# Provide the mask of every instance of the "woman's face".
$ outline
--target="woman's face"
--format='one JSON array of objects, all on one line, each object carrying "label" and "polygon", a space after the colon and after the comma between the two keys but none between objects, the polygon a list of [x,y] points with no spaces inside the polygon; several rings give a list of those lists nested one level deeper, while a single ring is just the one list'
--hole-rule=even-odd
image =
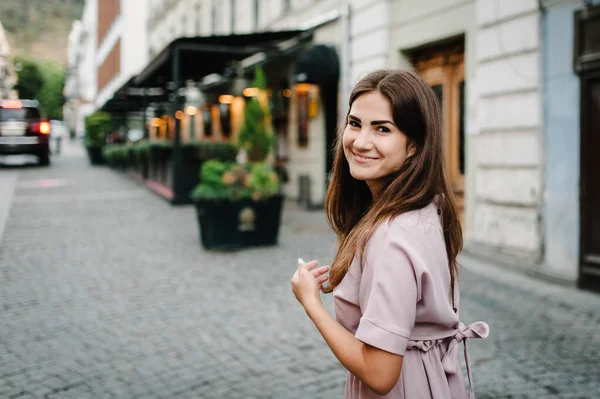
[{"label": "woman's face", "polygon": [[346,127],[343,133],[343,143],[344,153],[349,165],[352,177],[366,182],[372,194],[376,195],[381,188],[382,178],[398,170],[407,158],[408,137],[394,124],[391,104],[378,90],[360,95],[354,102],[351,107]]}]

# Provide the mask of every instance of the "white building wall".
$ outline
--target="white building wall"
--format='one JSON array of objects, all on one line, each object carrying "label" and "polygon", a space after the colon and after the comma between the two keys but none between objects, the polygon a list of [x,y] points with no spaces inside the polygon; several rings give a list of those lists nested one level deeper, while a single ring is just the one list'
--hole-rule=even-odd
[{"label": "white building wall", "polygon": [[123,25],[121,29],[121,74],[124,75],[124,82],[142,70],[148,64],[147,40],[146,23],[148,15],[148,10],[147,3],[136,0],[121,0],[121,13],[123,20]]},{"label": "white building wall", "polygon": [[13,87],[17,81],[17,77],[12,64],[12,54],[4,29],[0,21],[0,98],[8,98],[15,94],[13,91]]},{"label": "white building wall", "polygon": [[82,44],[82,57],[79,69],[80,71],[80,76],[79,78],[82,96],[86,102],[94,102],[97,95],[97,69],[96,64],[97,42],[97,0],[86,0],[84,11],[82,17],[82,23],[84,30],[85,39]]},{"label": "white building wall", "polygon": [[81,46],[81,42],[83,30],[83,26],[80,20],[75,20],[72,24],[67,43],[67,70],[65,84],[63,94],[66,99],[63,109],[63,119],[70,130],[75,130],[77,122],[77,110],[81,88],[79,82],[81,57],[80,55],[82,51]]},{"label": "white building wall", "polygon": [[517,256],[532,262],[537,262],[541,255],[540,209],[542,198],[542,117],[540,63],[540,17],[537,0],[504,1],[488,0],[476,0],[477,41],[476,63],[478,116],[477,121],[477,144],[475,150],[477,183],[476,189],[475,220],[471,242],[496,251]]},{"label": "white building wall", "polygon": [[388,0],[348,0],[350,5],[350,35],[349,42],[350,50],[349,69],[349,83],[351,87],[362,77],[369,72],[381,68],[390,67],[389,53],[391,32],[390,28],[392,20],[392,2]]},{"label": "white building wall", "polygon": [[120,14],[116,17],[97,50],[96,59],[96,67],[99,68],[120,39],[120,72],[98,93],[95,103],[98,108],[107,102],[123,84],[147,65],[149,56],[147,41],[147,31],[146,27],[148,15],[149,2],[134,0],[121,0],[120,9]]},{"label": "white building wall", "polygon": [[147,43],[145,46],[149,62],[173,41],[178,38],[183,37],[191,37],[212,34],[211,18],[211,11],[213,0],[178,0],[170,2],[156,1],[149,1],[148,15],[143,25],[147,35]]},{"label": "white building wall", "polygon": [[64,94],[67,98],[64,108],[64,118],[70,129],[74,130],[77,136],[84,136],[84,118],[96,109],[94,105],[97,92],[96,70],[97,22],[97,0],[86,0],[80,21],[75,21],[68,38],[68,68],[69,72],[65,86]]}]

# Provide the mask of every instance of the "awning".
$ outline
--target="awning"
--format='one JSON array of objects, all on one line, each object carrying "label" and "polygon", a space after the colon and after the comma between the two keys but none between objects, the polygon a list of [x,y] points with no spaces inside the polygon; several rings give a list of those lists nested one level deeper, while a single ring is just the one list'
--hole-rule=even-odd
[{"label": "awning", "polygon": [[118,89],[114,92],[112,98],[105,102],[100,109],[105,112],[122,112],[139,111],[148,105],[149,102],[162,102],[167,101],[167,94],[165,90],[161,88],[140,88],[135,86],[136,75],[128,80]]},{"label": "awning", "polygon": [[337,52],[334,47],[321,44],[317,44],[304,51],[299,57],[295,70],[294,77],[294,83],[308,83],[320,85],[337,84],[339,79],[340,64]]},{"label": "awning", "polygon": [[[273,56],[279,56],[304,44],[312,38],[313,31],[292,30],[292,31],[261,32],[251,34],[182,38],[177,39],[169,44],[143,71],[138,74],[134,81],[136,87],[164,87],[167,82],[171,82],[177,77],[179,87],[183,87],[186,80],[201,81],[203,77],[215,73],[221,74],[229,68],[233,61],[239,61],[263,52],[266,58]],[[179,53],[179,60],[174,56]]]},{"label": "awning", "polygon": [[250,68],[261,63],[296,55],[299,51],[303,50],[313,35],[313,30],[293,30],[289,31],[261,32],[252,34],[180,38],[173,41],[159,54],[137,75],[126,81],[100,109],[107,112],[120,112],[137,111],[147,106],[149,102],[169,102],[171,89],[167,83],[177,80],[180,93],[185,92],[185,82],[189,80],[199,82],[209,74],[220,74],[221,78],[204,86],[209,87],[221,85],[229,80],[228,72],[233,63],[241,62],[243,68]]}]

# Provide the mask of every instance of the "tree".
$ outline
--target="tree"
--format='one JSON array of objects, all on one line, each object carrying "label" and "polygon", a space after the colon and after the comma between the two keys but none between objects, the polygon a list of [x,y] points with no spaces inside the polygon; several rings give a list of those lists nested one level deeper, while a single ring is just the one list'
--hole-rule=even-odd
[{"label": "tree", "polygon": [[39,61],[27,55],[21,55],[14,58],[14,62],[17,72],[18,82],[15,86],[20,98],[27,99],[37,99],[40,103],[46,115],[50,119],[62,119],[62,94],[65,82],[65,71],[63,67],[51,61]]},{"label": "tree", "polygon": [[[249,162],[261,162],[265,160],[274,144],[274,137],[270,129],[270,123],[269,119],[270,113],[268,107],[262,104],[258,96],[251,98],[246,104],[244,111],[244,122],[238,134],[238,139],[240,146],[246,150],[248,155]],[[255,77],[253,83],[253,87],[263,90],[266,88],[266,78],[263,70],[260,66],[255,69]]]},{"label": "tree", "polygon": [[41,63],[41,71],[44,81],[44,83],[38,95],[38,98],[49,119],[62,119],[62,97],[65,81],[65,73],[64,68],[51,61],[45,61]]},{"label": "tree", "polygon": [[14,87],[18,92],[20,98],[29,99],[36,99],[44,83],[44,78],[37,62],[33,58],[26,56],[18,56],[14,58],[14,64],[17,72],[18,82]]}]

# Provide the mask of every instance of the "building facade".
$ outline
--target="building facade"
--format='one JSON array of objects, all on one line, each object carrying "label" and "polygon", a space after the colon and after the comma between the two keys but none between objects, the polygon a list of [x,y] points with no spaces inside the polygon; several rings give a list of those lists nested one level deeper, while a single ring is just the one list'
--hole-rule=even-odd
[{"label": "building facade", "polygon": [[81,19],[74,21],[68,38],[67,61],[67,73],[64,92],[65,100],[63,111],[64,119],[70,130],[78,137],[83,137],[85,132],[84,121],[86,116],[93,112],[96,108],[95,102],[97,94],[97,70],[96,63],[97,41],[98,5],[97,0],[86,0]]},{"label": "building facade", "polygon": [[[148,36],[148,55],[151,60],[157,57],[170,43],[180,38],[243,35],[259,35],[264,32],[279,31],[298,31],[314,29],[312,44],[332,47],[336,53],[342,53],[340,0],[313,1],[309,0],[281,1],[277,0],[189,0],[157,1],[149,0],[148,18],[146,28]],[[325,112],[324,98],[316,85],[296,85],[293,78],[297,58],[264,64],[271,85],[282,93],[289,93],[285,112],[279,112],[274,125],[278,137],[277,156],[285,162],[289,173],[289,181],[286,185],[286,194],[291,198],[307,197],[306,202],[308,206],[318,206],[324,202],[328,169],[331,161],[327,155],[328,144],[332,144],[333,136],[326,131],[326,114],[331,119],[331,111]],[[190,125],[194,124],[193,130],[199,138],[235,140],[235,132],[242,122],[243,102],[239,102],[237,98],[233,100],[231,106],[221,103],[211,107],[209,111],[199,112],[192,117],[191,122],[187,117],[182,122],[183,141],[190,139]],[[232,113],[233,137],[223,134],[218,124],[212,123],[209,131],[205,131],[205,119],[219,120],[224,106]],[[297,115],[305,109],[300,102],[315,104],[316,110],[302,123]],[[334,112],[334,121],[337,117],[338,99],[338,89],[336,81]]]},{"label": "building facade", "polygon": [[[294,200],[309,196],[309,204],[322,204],[325,196],[335,124],[346,114],[348,93],[356,81],[373,69],[391,67],[416,69],[435,91],[443,111],[446,161],[451,181],[460,209],[466,252],[499,260],[530,273],[542,274],[573,284],[581,279],[583,269],[600,265],[599,218],[594,212],[593,201],[600,200],[592,180],[596,177],[588,153],[600,146],[592,134],[597,96],[596,75],[590,75],[598,39],[577,40],[578,31],[575,14],[583,21],[593,20],[596,1],[566,0],[444,0],[232,0],[147,0],[147,17],[143,30],[148,39],[144,59],[150,63],[169,54],[165,52],[173,42],[185,37],[205,44],[205,38],[219,37],[224,41],[272,32],[302,32],[310,29],[312,46],[332,49],[339,61],[339,76],[331,87],[303,83],[301,66],[310,56],[303,54],[263,64],[272,88],[287,96],[283,114],[273,120],[279,142],[276,156],[286,162],[290,177],[285,194]],[[223,115],[231,115],[230,124],[240,127],[242,107],[231,102],[232,94],[225,88],[211,94],[214,104],[181,120],[183,141],[196,137],[209,140],[236,139],[223,133]],[[98,104],[102,104],[136,68],[123,75],[118,68],[124,64],[110,58],[122,37],[118,32],[120,10],[111,11],[115,16],[98,28]],[[224,70],[185,84],[192,87],[221,80]],[[572,65],[580,50],[580,61],[587,69],[578,73]],[[334,124],[331,123],[331,102],[325,97],[334,92]],[[236,64],[251,64],[262,55],[256,54]],[[139,25],[127,25],[129,34]]]},{"label": "building facade", "polygon": [[0,98],[12,98],[17,94],[12,90],[17,80],[15,71],[13,66],[11,50],[3,27],[0,20]]}]

